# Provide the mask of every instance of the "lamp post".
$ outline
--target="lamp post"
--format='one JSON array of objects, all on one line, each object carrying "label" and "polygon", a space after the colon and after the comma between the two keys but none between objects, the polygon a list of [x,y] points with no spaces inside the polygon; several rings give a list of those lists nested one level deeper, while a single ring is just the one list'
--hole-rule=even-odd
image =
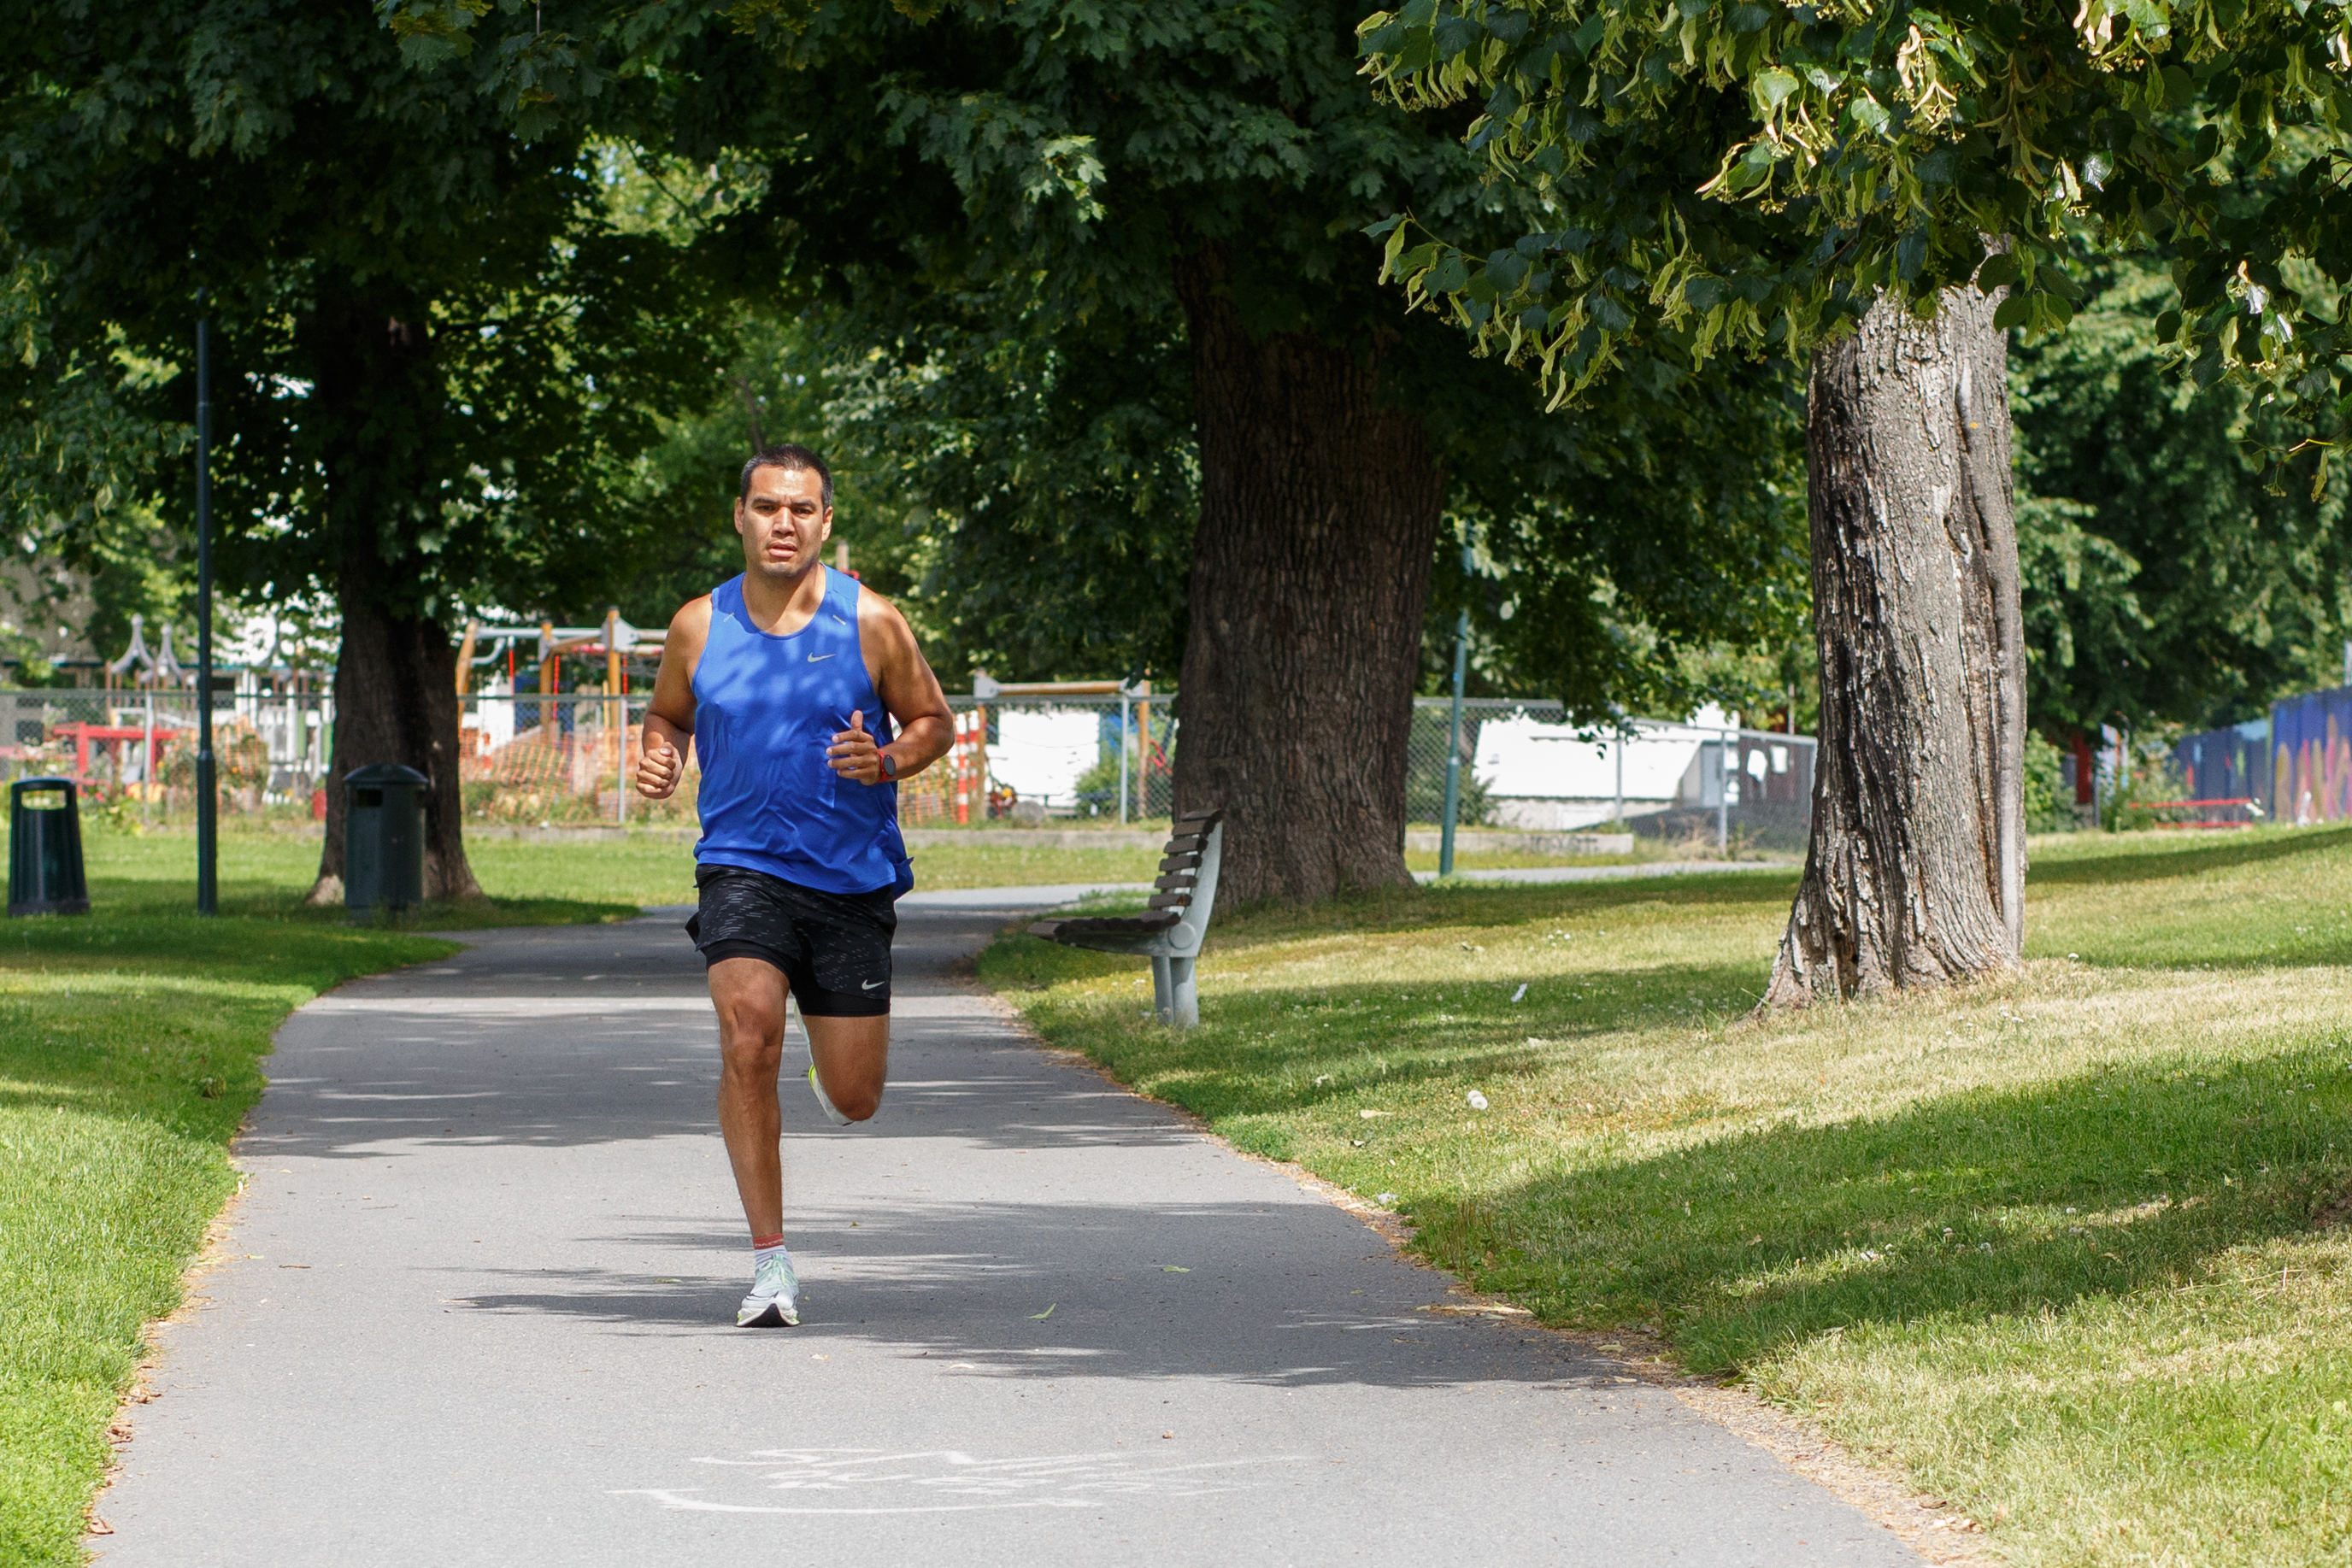
[{"label": "lamp post", "polygon": [[196,329],[197,402],[195,440],[196,476],[195,492],[198,567],[197,631],[198,748],[195,762],[197,850],[197,910],[200,915],[217,915],[217,863],[215,774],[212,700],[212,570],[210,554],[210,499],[208,465],[211,414],[209,400],[209,321],[201,313]]},{"label": "lamp post", "polygon": [[1450,736],[1444,786],[1439,872],[1441,876],[1453,875],[1455,857],[1455,838],[1460,796],[1464,695],[1466,665],[1466,646],[1470,622],[1467,603],[1468,580],[1475,570],[1475,553],[1471,538],[1466,533],[1461,554],[1465,595],[1457,620],[1456,644],[1453,677]]}]

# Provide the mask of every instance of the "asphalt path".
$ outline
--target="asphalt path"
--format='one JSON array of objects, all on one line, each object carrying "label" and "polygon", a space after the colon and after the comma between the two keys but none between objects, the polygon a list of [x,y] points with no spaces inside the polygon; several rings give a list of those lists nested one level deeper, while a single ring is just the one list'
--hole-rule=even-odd
[{"label": "asphalt path", "polygon": [[480,932],[462,956],[347,987],[300,1009],[280,1031],[268,1091],[236,1153],[249,1181],[196,1304],[160,1332],[160,1359],[92,1544],[108,1568],[152,1564],[1173,1563],[1915,1564],[1921,1561],[1888,1531],[1617,1363],[1511,1321],[1462,1314],[1444,1276],[1404,1263],[1360,1219],[1077,1066],[1031,1047],[1008,1012],[954,972],[1034,892],[912,897],[902,908],[891,1089],[874,1124],[835,1131],[797,1084],[784,1093],[788,1231],[808,1290],[798,1330],[735,1330],[750,1252],[713,1122],[715,1035],[698,962],[671,912],[625,925]]}]

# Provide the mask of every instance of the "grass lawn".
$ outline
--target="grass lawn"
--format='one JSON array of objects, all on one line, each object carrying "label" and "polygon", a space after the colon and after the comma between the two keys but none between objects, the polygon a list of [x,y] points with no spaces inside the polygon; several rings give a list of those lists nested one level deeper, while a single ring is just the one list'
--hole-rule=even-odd
[{"label": "grass lawn", "polygon": [[1564,1327],[1649,1329],[1695,1370],[1733,1376],[1966,1511],[2009,1558],[2030,1564],[2286,1564],[2352,1559],[2352,828],[2037,841],[2024,976],[1958,991],[1751,1020],[1795,881],[1789,870],[1632,883],[1418,890],[1306,911],[1255,910],[1221,918],[1200,971],[1203,1027],[1180,1036],[1140,1020],[1149,985],[1139,963],[1008,936],[981,965],[1051,1041],[1084,1050],[1132,1085],[1195,1111],[1243,1148],[1289,1160],[1408,1215],[1427,1258]]},{"label": "grass lawn", "polygon": [[[494,905],[448,916],[459,926],[578,918],[559,906],[584,903],[631,906],[692,903],[694,862],[691,842],[647,836],[562,843],[480,836],[467,839],[467,860]],[[1059,850],[1025,841],[1013,831],[972,833],[973,842],[919,846],[912,854],[920,890],[1074,883],[1148,883],[1157,874],[1158,849]],[[316,833],[224,831],[221,843],[224,907],[234,895],[268,907],[308,890],[315,875],[320,847]],[[194,836],[191,831],[172,828],[141,835],[93,834],[87,841],[91,877],[118,879],[117,894],[179,897],[160,891],[176,881],[193,901]],[[425,917],[428,925],[445,919],[436,912]],[[340,921],[339,911],[320,917]]]},{"label": "grass lawn", "polygon": [[[183,1272],[236,1180],[226,1145],[263,1087],[261,1062],[276,1028],[292,1008],[348,977],[449,954],[452,945],[411,932],[352,927],[335,912],[298,907],[316,864],[316,842],[226,832],[221,841],[221,918],[194,916],[192,836],[92,834],[86,843],[95,913],[86,917],[16,920],[0,925],[0,1563],[79,1563],[83,1511],[111,1452],[103,1436],[142,1351],[143,1325],[179,1305]],[[526,895],[432,917],[434,924],[489,925],[626,917],[635,903],[602,903],[595,876],[515,880]]]}]

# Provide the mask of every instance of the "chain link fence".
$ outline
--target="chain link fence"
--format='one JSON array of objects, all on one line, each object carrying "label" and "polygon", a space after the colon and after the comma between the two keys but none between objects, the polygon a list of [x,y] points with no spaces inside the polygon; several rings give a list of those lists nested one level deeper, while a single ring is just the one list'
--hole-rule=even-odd
[{"label": "chain link fence", "polygon": [[[1464,826],[1556,832],[1618,824],[1643,835],[1801,850],[1808,833],[1815,744],[1810,737],[1698,723],[1629,720],[1622,737],[1571,726],[1559,703],[1469,699],[1464,705],[1460,821]],[[1162,695],[950,695],[957,733],[949,757],[900,786],[900,819],[908,826],[980,825],[997,820],[1149,821],[1170,816],[1179,726]],[[694,824],[697,775],[693,765],[672,800],[649,803],[631,790],[647,695],[591,693],[469,695],[460,698],[459,776],[467,820],[516,825]],[[191,691],[57,689],[0,692],[0,752],[14,777],[56,773],[82,779],[92,810],[153,821],[193,821],[196,705]],[[335,714],[330,695],[258,691],[215,696],[215,750],[225,815],[320,817]],[[1452,711],[1448,698],[1417,698],[1408,736],[1407,816],[1413,824],[1435,825],[1442,816]]]},{"label": "chain link fence", "polygon": [[[1698,721],[1625,720],[1622,731],[1573,726],[1558,702],[1466,698],[1463,704],[1462,772],[1458,821],[1462,825],[1546,833],[1606,828],[1668,841],[1801,852],[1809,840],[1815,743],[1812,737]],[[1409,745],[1407,817],[1417,825],[1441,821],[1452,716],[1450,698],[1416,698]]]}]

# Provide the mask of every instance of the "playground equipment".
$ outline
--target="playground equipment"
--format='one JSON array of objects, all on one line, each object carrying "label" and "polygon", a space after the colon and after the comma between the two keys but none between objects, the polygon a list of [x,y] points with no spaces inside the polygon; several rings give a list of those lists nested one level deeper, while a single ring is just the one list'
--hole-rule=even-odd
[{"label": "playground equipment", "polygon": [[[641,647],[657,648],[660,643],[623,620],[614,607],[597,626],[468,623],[459,645],[455,681],[461,702],[460,767],[461,779],[514,790],[533,801],[558,796],[600,801],[607,783],[611,789],[611,821],[627,821],[630,782],[639,745],[631,731],[630,657]],[[561,693],[563,662],[602,658],[602,683]],[[518,687],[517,653],[527,646],[537,669],[533,690],[527,695]],[[475,672],[486,665],[507,689],[470,691]],[[502,659],[505,666],[502,684],[495,673]]]}]

